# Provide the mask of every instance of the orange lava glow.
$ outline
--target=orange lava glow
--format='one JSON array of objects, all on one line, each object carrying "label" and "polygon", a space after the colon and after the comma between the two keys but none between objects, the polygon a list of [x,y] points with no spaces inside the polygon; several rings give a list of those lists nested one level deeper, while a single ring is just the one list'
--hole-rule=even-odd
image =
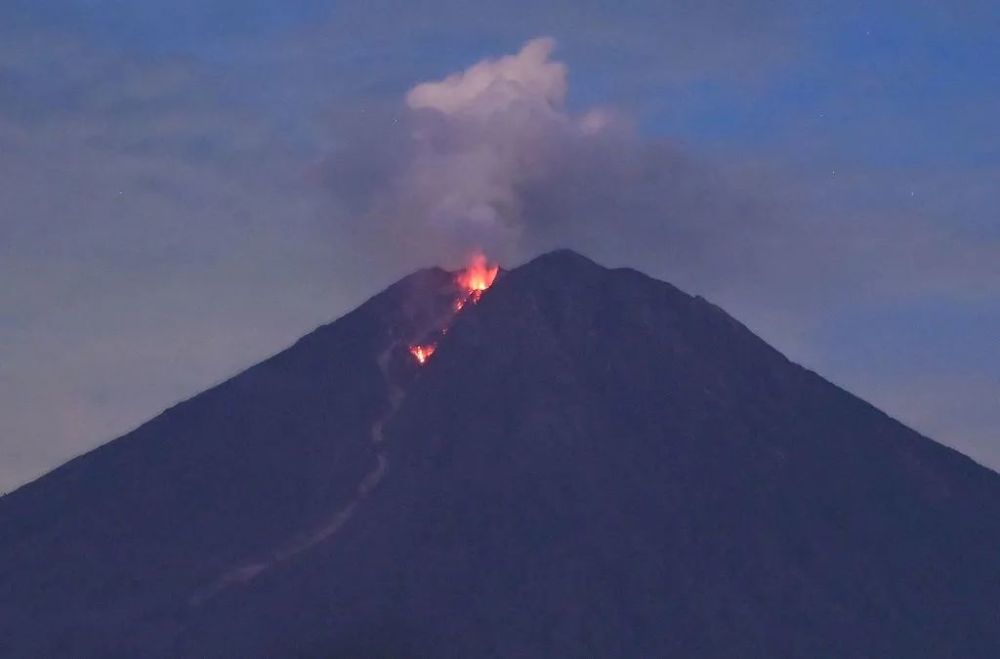
[{"label": "orange lava glow", "polygon": [[[455,298],[452,309],[455,315],[461,311],[470,301],[474,304],[478,302],[483,292],[492,285],[499,272],[499,266],[489,266],[486,257],[480,253],[473,256],[467,267],[455,276],[455,282],[459,290]],[[418,364],[424,365],[435,352],[437,345],[433,343],[411,345],[408,350]],[[455,318],[452,314],[439,330],[442,336],[447,334],[449,323]]]},{"label": "orange lava glow", "polygon": [[425,345],[416,345],[410,346],[409,351],[417,361],[421,365],[426,363],[429,358],[433,355],[436,350],[436,344],[427,344]]},{"label": "orange lava glow", "polygon": [[462,296],[455,302],[455,310],[460,311],[469,300],[476,304],[484,291],[492,285],[499,271],[499,266],[489,266],[484,255],[479,253],[472,257],[469,265],[457,275],[456,283],[463,291]]}]

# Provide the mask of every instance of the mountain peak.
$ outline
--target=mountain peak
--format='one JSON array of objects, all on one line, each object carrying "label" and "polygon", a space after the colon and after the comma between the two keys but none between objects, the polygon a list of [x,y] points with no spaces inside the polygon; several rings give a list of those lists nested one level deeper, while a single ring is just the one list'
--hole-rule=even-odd
[{"label": "mountain peak", "polygon": [[517,269],[556,268],[572,272],[587,269],[606,269],[589,258],[569,248],[559,248],[539,255]]},{"label": "mountain peak", "polygon": [[[632,270],[607,269],[570,250],[556,250],[505,273],[479,297],[461,291],[454,272],[421,270],[271,358],[0,500],[0,656],[740,656],[942,656],[993,657],[1000,651],[998,561],[1000,541],[1000,477],[892,420],[874,408],[791,362],[713,305]],[[433,340],[437,349],[416,361],[411,343]]]}]

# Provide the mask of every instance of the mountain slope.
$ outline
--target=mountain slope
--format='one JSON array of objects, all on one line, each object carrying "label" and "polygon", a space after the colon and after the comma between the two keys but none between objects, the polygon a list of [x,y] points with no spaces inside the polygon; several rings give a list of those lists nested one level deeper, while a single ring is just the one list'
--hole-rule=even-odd
[{"label": "mountain slope", "polygon": [[508,273],[454,319],[429,363],[418,368],[405,347],[442,328],[455,295],[452,275],[436,269],[415,274],[292,348],[0,501],[0,655],[287,656],[996,656],[1000,648],[1000,476],[900,424],[780,355],[715,306],[630,270],[607,270],[572,252],[550,253]]}]

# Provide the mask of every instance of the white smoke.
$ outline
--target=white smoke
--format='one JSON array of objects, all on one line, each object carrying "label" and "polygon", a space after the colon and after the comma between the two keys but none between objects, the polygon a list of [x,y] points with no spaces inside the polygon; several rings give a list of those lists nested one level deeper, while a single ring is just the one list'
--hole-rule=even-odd
[{"label": "white smoke", "polygon": [[518,53],[493,60],[484,60],[459,73],[448,76],[444,80],[421,83],[410,90],[406,97],[407,106],[415,109],[428,108],[450,115],[464,114],[485,119],[497,112],[502,112],[516,105],[529,104],[540,109],[552,109],[562,105],[567,90],[566,65],[549,59],[555,45],[554,39],[543,37],[527,42]]},{"label": "white smoke", "polygon": [[482,248],[497,257],[511,256],[521,239],[525,221],[520,189],[547,176],[558,144],[593,137],[611,125],[611,114],[597,110],[575,117],[566,112],[567,66],[550,58],[556,42],[550,38],[537,38],[526,43],[517,54],[484,60],[441,80],[419,83],[406,94],[408,136],[407,163],[394,175],[388,194],[383,196],[374,213],[390,220],[403,231],[417,232],[453,253]]},{"label": "white smoke", "polygon": [[568,68],[553,58],[555,40],[545,37],[530,40],[515,54],[480,61],[460,72],[414,85],[388,117],[368,114],[358,126],[348,131],[330,161],[329,180],[335,198],[353,221],[340,234],[365,243],[365,253],[404,269],[434,263],[456,267],[477,249],[503,264],[517,262],[544,249],[571,246],[599,259],[629,254],[629,262],[667,261],[675,273],[755,270],[761,259],[752,246],[768,243],[769,219],[746,196],[733,192],[715,171],[664,139],[640,135],[623,115],[602,107],[573,112],[567,108]]}]

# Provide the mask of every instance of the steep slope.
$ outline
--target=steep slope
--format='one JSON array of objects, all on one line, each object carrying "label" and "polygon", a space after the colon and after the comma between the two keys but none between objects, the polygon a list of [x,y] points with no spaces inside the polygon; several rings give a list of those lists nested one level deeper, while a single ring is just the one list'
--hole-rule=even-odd
[{"label": "steep slope", "polygon": [[439,269],[415,273],[333,324],[318,329],[287,350],[208,391],[174,407],[133,432],[67,464],[0,500],[0,656],[71,656],[75,653],[103,655],[112,647],[133,655],[176,625],[170,610],[210,593],[222,579],[240,579],[240,568],[250,569],[313,541],[356,496],[359,483],[380,466],[372,432],[394,404],[386,378],[404,382],[414,371],[384,373],[382,356],[389,350],[405,352],[408,341],[437,324],[454,297],[453,276]]},{"label": "steep slope", "polygon": [[6,498],[0,507],[0,634],[9,655],[278,656],[630,656],[773,657],[996,656],[1000,650],[1000,476],[910,430],[785,358],[716,307],[631,270],[607,270],[570,251],[551,253],[510,272],[456,317],[427,365],[416,367],[404,347],[440,325],[450,306],[451,276],[439,270],[419,273],[287,351]]}]

